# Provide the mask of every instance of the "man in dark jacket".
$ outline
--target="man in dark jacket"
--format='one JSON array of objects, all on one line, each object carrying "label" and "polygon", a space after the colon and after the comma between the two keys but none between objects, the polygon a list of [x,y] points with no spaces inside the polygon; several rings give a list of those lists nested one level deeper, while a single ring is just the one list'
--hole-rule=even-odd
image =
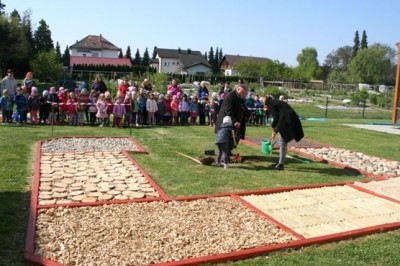
[{"label": "man in dark jacket", "polygon": [[278,132],[280,135],[279,145],[280,145],[279,161],[277,165],[275,165],[275,170],[283,170],[286,156],[287,152],[287,143],[293,140],[300,141],[304,136],[304,135],[301,123],[297,114],[289,104],[284,101],[274,99],[270,96],[266,96],[264,105],[266,109],[270,111],[273,119],[271,126],[273,130],[272,137],[273,140]]},{"label": "man in dark jacket", "polygon": [[[232,125],[234,126],[235,130],[235,138],[237,145],[240,139],[244,139],[246,126],[245,123],[245,116],[246,108],[244,104],[243,99],[248,93],[248,88],[242,84],[238,84],[234,90],[226,94],[223,101],[218,114],[215,126],[215,133],[217,133],[222,122],[224,117],[227,116],[231,117],[232,121]],[[230,150],[234,149],[230,146]]]}]

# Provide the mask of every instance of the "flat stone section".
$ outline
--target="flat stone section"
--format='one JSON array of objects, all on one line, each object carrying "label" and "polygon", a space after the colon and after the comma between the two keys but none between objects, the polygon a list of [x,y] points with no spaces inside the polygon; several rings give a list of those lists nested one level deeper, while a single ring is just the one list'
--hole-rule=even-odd
[{"label": "flat stone section", "polygon": [[355,182],[354,185],[385,196],[398,200],[400,200],[400,178],[392,178],[390,179],[378,181],[373,181],[366,183],[359,182]]},{"label": "flat stone section", "polygon": [[154,198],[160,196],[136,165],[131,160],[121,152],[86,152],[64,153],[49,153],[43,152],[41,158],[39,184],[38,201],[38,205],[59,204],[78,202],[84,202],[88,203],[100,201],[117,200],[123,200],[143,198]]},{"label": "flat stone section", "polygon": [[293,241],[294,237],[273,224],[230,197],[221,197],[187,201],[182,201],[134,203],[72,208],[63,207],[39,209],[36,224],[35,254],[65,265],[145,265],[178,261],[186,259],[219,254],[225,254],[235,251],[280,243],[287,243]]},{"label": "flat stone section", "polygon": [[306,238],[323,236],[389,223],[400,222],[400,204],[371,195],[357,190],[348,186],[334,186],[311,189],[297,190],[275,194],[243,196],[242,198],[257,208],[278,221]]}]

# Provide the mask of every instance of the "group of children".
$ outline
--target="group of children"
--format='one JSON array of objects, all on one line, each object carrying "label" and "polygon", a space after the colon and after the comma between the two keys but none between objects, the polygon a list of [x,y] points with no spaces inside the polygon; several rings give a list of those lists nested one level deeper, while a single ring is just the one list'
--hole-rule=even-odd
[{"label": "group of children", "polygon": [[[209,97],[199,99],[197,95],[190,97],[186,94],[179,92],[173,95],[169,93],[163,94],[139,91],[131,87],[124,96],[118,91],[114,98],[110,92],[99,93],[94,90],[89,91],[85,89],[70,91],[61,87],[57,92],[55,87],[43,91],[41,97],[36,87],[32,88],[29,95],[23,87],[18,87],[16,95],[12,100],[5,89],[0,100],[4,124],[12,123],[14,119],[17,124],[28,123],[28,114],[30,114],[30,124],[40,124],[61,125],[66,124],[73,125],[110,126],[118,128],[145,125],[198,125],[198,117],[202,118],[199,124],[205,124],[204,116],[208,118],[208,125],[214,126],[219,107],[219,100],[215,92]],[[14,104],[16,112],[13,116]]]}]

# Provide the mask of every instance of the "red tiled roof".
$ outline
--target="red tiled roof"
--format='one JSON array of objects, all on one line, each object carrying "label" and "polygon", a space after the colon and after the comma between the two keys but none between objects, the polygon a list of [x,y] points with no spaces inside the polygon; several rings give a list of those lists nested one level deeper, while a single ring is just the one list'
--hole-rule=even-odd
[{"label": "red tiled roof", "polygon": [[93,35],[89,35],[80,41],[70,46],[70,50],[71,48],[78,49],[91,49],[104,50],[102,49],[109,50],[118,50],[120,49],[106,39],[101,35],[99,36]]},{"label": "red tiled roof", "polygon": [[96,65],[102,65],[102,64],[106,65],[110,65],[119,66],[123,65],[131,67],[132,66],[131,61],[127,58],[110,58],[92,57],[72,56],[70,58],[70,66],[77,65],[81,65],[86,64],[91,65],[89,64]]}]

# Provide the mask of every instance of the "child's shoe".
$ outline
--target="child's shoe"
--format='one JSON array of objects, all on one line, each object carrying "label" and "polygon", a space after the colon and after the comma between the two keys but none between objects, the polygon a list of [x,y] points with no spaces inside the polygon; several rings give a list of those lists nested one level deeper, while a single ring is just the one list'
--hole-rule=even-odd
[{"label": "child's shoe", "polygon": [[228,168],[228,164],[224,163],[223,165],[225,170],[226,169]]}]

